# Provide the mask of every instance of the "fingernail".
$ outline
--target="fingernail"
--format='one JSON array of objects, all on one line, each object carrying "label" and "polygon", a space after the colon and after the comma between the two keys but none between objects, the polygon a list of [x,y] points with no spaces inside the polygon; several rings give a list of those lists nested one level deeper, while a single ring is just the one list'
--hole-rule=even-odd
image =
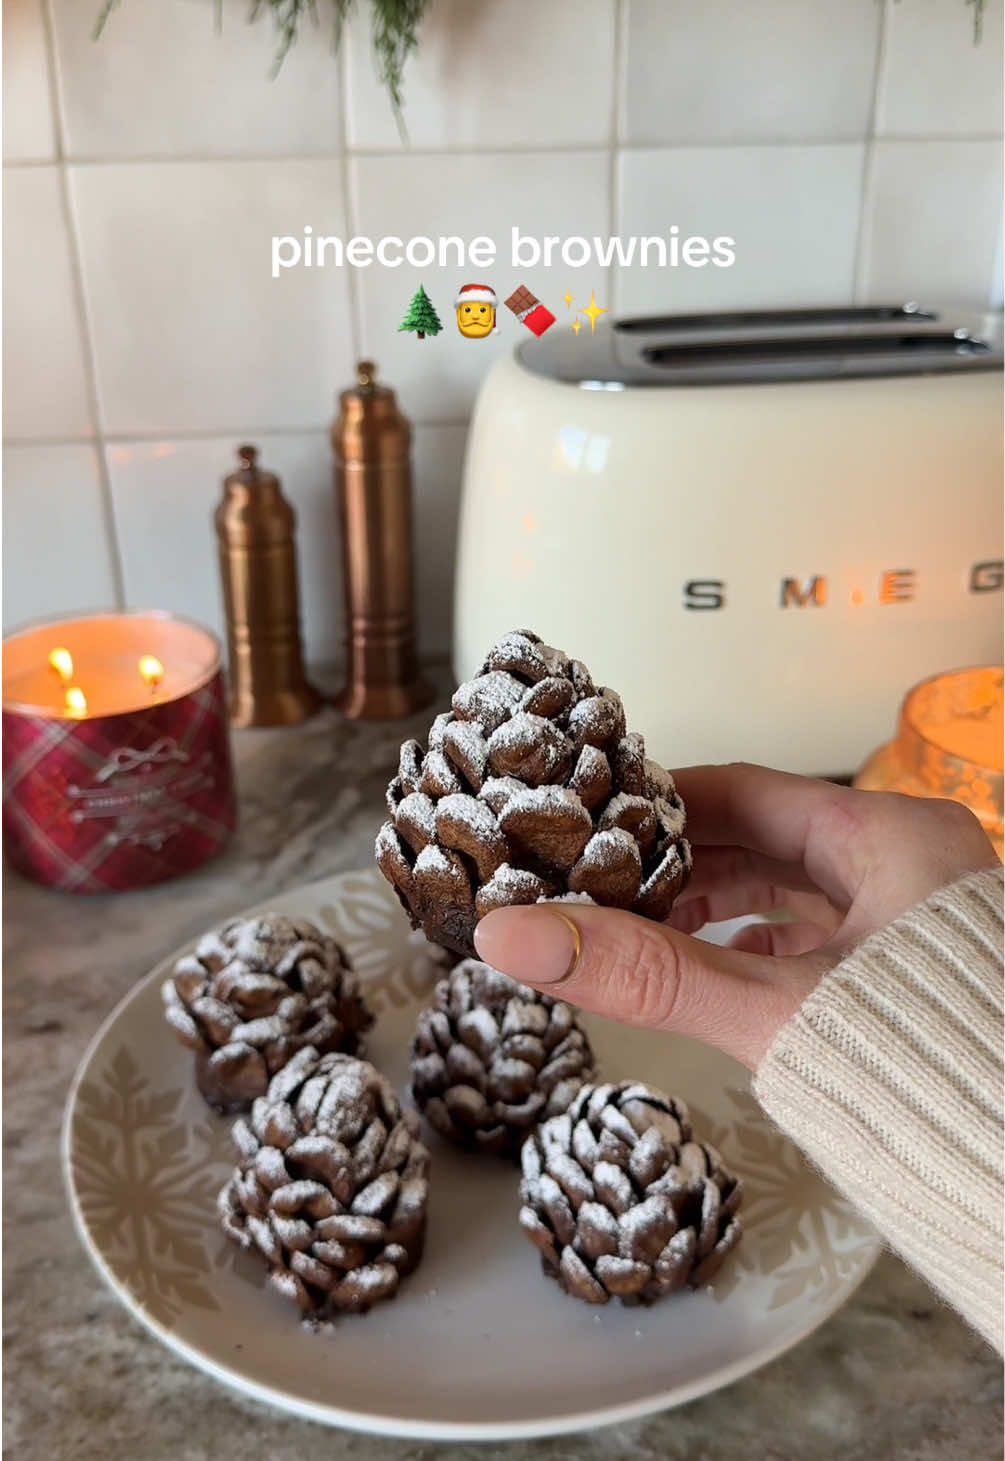
[{"label": "fingernail", "polygon": [[580,929],[567,915],[551,907],[537,905],[502,908],[490,913],[478,923],[473,937],[480,960],[524,983],[536,985],[555,985],[567,979],[575,970],[581,951]]}]

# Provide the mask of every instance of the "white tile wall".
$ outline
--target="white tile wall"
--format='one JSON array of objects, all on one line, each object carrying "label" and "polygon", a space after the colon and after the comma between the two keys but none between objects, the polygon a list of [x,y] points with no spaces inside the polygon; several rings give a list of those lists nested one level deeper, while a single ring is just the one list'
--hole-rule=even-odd
[{"label": "white tile wall", "polygon": [[19,3],[5,3],[3,9],[3,156],[5,162],[34,162],[56,160],[56,144],[49,64],[41,0],[19,0]]},{"label": "white tile wall", "polygon": [[853,289],[864,149],[862,143],[838,145],[643,149],[622,152],[619,164],[619,216],[624,234],[665,235],[676,224],[681,242],[694,233],[713,241],[721,236],[735,240],[736,263],[721,268],[711,259],[701,266],[659,269],[637,266],[620,270],[615,304],[621,312],[638,313],[656,308],[685,310],[740,306],[767,307],[781,304],[840,303],[849,299]]},{"label": "white tile wall", "polygon": [[626,69],[621,98],[622,140],[633,145],[701,143],[794,142],[861,139],[867,131],[872,102],[881,6],[874,0],[842,0],[838,3],[775,0],[769,5],[720,0],[627,0]]},{"label": "white tile wall", "polygon": [[9,439],[89,437],[92,430],[83,329],[79,311],[73,245],[66,223],[61,172],[55,165],[4,170],[3,371],[4,432]]},{"label": "white tile wall", "polygon": [[3,617],[5,627],[83,608],[108,608],[116,603],[115,566],[107,535],[98,454],[93,445],[7,445],[4,455],[4,534]]},{"label": "white tile wall", "polygon": [[65,151],[71,159],[156,158],[235,156],[265,157],[332,153],[341,147],[341,106],[330,43],[315,34],[293,47],[273,81],[276,37],[268,24],[248,25],[248,0],[122,0],[109,17],[100,40],[93,37],[99,0],[51,0]]},{"label": "white tile wall", "polygon": [[883,137],[911,137],[1000,136],[1002,125],[1002,81],[1003,5],[989,2],[982,11],[980,44],[976,43],[972,9],[962,25],[959,6],[948,0],[887,0],[887,37],[877,91],[876,133]]},{"label": "white tile wall", "polygon": [[902,289],[904,280],[909,280],[914,296],[966,303],[974,298],[975,282],[991,278],[1002,199],[1002,160],[1000,143],[992,141],[884,141],[874,144],[862,241],[861,288],[863,297],[874,301]]},{"label": "white tile wall", "polygon": [[[210,515],[238,439],[255,439],[298,507],[305,636],[311,659],[329,659],[338,649],[342,618],[327,428],[356,358],[371,353],[414,421],[418,575],[423,647],[438,651],[449,644],[452,559],[466,420],[484,369],[522,336],[504,309],[496,338],[464,341],[450,318],[457,285],[484,276],[501,298],[524,281],[565,321],[565,291],[627,311],[922,296],[982,305],[1001,298],[1002,0],[985,0],[983,42],[973,45],[973,7],[962,0],[704,0],[434,0],[406,75],[406,143],[372,69],[367,4],[359,5],[340,59],[333,59],[327,5],[271,81],[275,39],[268,18],[248,27],[246,0],[223,0],[221,31],[214,29],[215,0],[120,0],[100,41],[90,39],[101,0],[4,0],[5,318],[5,620],[120,601],[164,605],[220,624]],[[733,269],[510,269],[507,243],[513,223],[529,235],[699,233],[736,238]],[[271,279],[271,235],[492,235],[502,256],[494,269],[291,269]],[[439,308],[445,332],[425,342],[396,329],[420,279]]]},{"label": "white tile wall", "polygon": [[271,279],[271,236],[298,233],[316,217],[329,233],[345,232],[339,166],[336,160],[287,159],[283,161],[221,161],[71,166],[70,184],[77,223],[103,428],[111,436],[320,426],[330,408],[333,386],[344,380],[353,360],[347,279],[344,271],[297,269]]},{"label": "white tile wall", "polygon": [[[112,497],[125,568],[125,598],[130,607],[164,607],[194,617],[221,633],[224,627],[213,514],[221,498],[223,477],[237,468],[233,435],[194,440],[183,438],[135,442],[110,441],[106,450]],[[332,660],[338,652],[343,615],[338,573],[338,541],[332,495],[331,455],[325,433],[319,431],[287,434],[257,433],[261,466],[278,473],[298,516],[299,571],[305,648],[313,660]]]}]

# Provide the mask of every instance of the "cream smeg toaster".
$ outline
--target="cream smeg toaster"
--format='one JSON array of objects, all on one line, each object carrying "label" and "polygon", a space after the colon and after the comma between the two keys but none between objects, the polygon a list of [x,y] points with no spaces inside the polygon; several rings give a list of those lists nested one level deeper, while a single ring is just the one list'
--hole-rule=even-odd
[{"label": "cream smeg toaster", "polygon": [[940,669],[1000,661],[1002,654],[1002,338],[1000,317],[910,305],[628,318],[576,334],[559,324],[495,364],[481,388],[469,437],[464,474],[455,602],[454,670],[467,679],[500,633],[523,626],[587,662],[595,678],[621,692],[630,725],[644,731],[651,754],[669,766],[743,758],[805,773],[848,774],[893,731],[898,704],[909,686]]}]

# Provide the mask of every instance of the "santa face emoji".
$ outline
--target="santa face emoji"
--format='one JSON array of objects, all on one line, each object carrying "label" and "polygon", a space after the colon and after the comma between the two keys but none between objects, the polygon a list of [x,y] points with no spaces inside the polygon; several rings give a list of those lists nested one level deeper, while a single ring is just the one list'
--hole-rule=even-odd
[{"label": "santa face emoji", "polygon": [[459,291],[454,303],[459,331],[466,338],[484,338],[499,331],[496,322],[497,295],[490,286],[478,284],[465,284]]}]

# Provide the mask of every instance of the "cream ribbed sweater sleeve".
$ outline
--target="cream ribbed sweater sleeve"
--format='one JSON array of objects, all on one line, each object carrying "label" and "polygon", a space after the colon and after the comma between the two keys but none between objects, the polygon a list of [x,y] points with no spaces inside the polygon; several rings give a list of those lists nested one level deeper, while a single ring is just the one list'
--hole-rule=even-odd
[{"label": "cream ribbed sweater sleeve", "polygon": [[757,1070],[753,1089],[764,1109],[877,1228],[889,1244],[1000,1351],[1002,1347],[1003,893],[1001,869],[971,874],[944,889],[858,946],[819,985],[777,1035]]}]

